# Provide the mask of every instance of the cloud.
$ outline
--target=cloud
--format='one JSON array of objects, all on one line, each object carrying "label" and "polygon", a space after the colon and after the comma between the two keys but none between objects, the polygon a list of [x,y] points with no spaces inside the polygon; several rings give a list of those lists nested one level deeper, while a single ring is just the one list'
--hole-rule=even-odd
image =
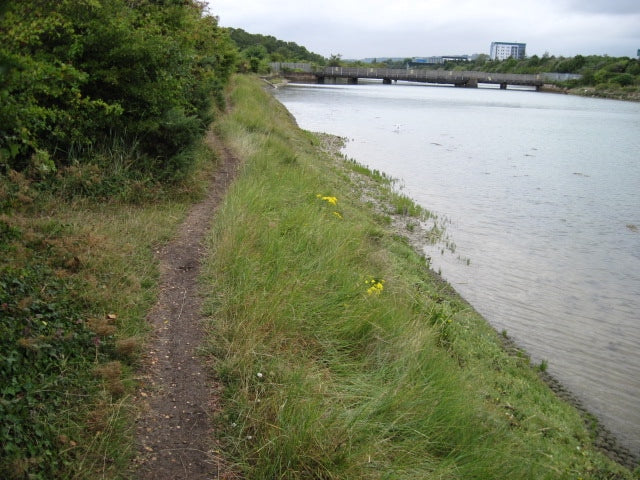
[{"label": "cloud", "polygon": [[578,12],[612,15],[626,15],[631,14],[640,15],[640,2],[637,0],[591,0],[587,1],[583,0],[570,0],[560,3],[565,5],[565,9],[569,11]]},{"label": "cloud", "polygon": [[282,0],[260,1],[210,0],[212,14],[219,16],[221,25],[242,28],[252,33],[271,35],[283,40],[295,42],[325,56],[340,53],[345,58],[396,56],[418,56],[452,54],[488,53],[490,41],[517,41],[527,43],[528,55],[548,53],[565,56],[599,54],[633,56],[640,45],[640,0],[523,0],[509,5],[490,1],[466,0],[326,0],[322,2],[293,2]]}]

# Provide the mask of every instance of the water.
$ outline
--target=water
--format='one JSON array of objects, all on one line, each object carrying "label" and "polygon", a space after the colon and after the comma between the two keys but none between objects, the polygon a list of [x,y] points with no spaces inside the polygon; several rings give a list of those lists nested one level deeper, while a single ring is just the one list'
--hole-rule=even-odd
[{"label": "water", "polygon": [[384,85],[371,83],[354,86],[290,85],[275,92],[278,99],[291,111],[302,128],[349,137],[345,153],[363,164],[400,179],[404,192],[424,207],[450,220],[446,230],[456,246],[455,253],[441,254],[440,247],[424,247],[433,265],[498,331],[504,330],[531,354],[535,362],[548,361],[549,371],[561,380],[637,456],[640,449],[640,104],[513,90],[448,88],[406,84]]}]

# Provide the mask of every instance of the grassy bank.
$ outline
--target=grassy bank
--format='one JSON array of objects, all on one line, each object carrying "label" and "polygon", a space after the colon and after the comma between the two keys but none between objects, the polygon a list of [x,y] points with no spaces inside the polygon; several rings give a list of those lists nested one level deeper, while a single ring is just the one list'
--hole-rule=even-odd
[{"label": "grassy bank", "polygon": [[[66,172],[54,180],[34,180],[12,171],[0,179],[0,477],[10,479],[95,478],[120,478],[134,452],[133,445],[135,410],[132,395],[139,353],[148,333],[145,316],[156,297],[157,269],[153,251],[173,235],[188,206],[201,194],[204,183],[193,176],[178,184],[153,187],[113,182],[113,172],[78,168],[77,172]],[[200,155],[200,176],[211,168],[211,153],[203,149]]]},{"label": "grassy bank", "polygon": [[[633,478],[632,474],[593,449],[591,435],[577,411],[553,396],[525,355],[505,352],[499,337],[484,320],[425,267],[425,262],[392,227],[395,217],[411,210],[392,194],[389,181],[352,163],[335,159],[323,151],[319,137],[298,129],[288,113],[252,79],[240,77],[232,95],[233,111],[216,126],[227,143],[246,163],[221,208],[208,242],[210,253],[203,280],[210,334],[207,353],[224,386],[223,405],[216,418],[224,450],[247,479],[284,478],[398,479],[435,478],[534,478]],[[411,230],[417,219],[401,218]]]}]

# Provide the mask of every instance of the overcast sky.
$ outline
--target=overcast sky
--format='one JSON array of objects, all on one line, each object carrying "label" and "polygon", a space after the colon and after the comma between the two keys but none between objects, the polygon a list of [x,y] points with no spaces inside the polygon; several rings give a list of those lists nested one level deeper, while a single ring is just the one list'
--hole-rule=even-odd
[{"label": "overcast sky", "polygon": [[549,54],[559,56],[602,55],[635,57],[640,45],[640,0],[517,0],[511,1],[463,0],[208,0],[210,14],[218,16],[222,27],[241,28],[251,33],[270,35],[282,40],[294,42],[326,57],[339,53],[345,60],[372,57],[404,57],[488,53],[492,41],[520,42],[527,44],[527,56]]}]

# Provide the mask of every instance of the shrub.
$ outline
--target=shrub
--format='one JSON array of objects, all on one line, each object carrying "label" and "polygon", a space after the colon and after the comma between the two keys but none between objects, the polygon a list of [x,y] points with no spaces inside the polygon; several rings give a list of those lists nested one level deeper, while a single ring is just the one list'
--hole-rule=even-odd
[{"label": "shrub", "polygon": [[632,74],[628,73],[623,73],[613,77],[611,80],[614,83],[616,83],[621,86],[626,86],[633,85],[635,82],[635,78]]},{"label": "shrub", "polygon": [[[197,1],[129,2],[122,0],[61,0],[57,2],[11,2],[0,21],[0,100],[0,170],[27,171],[35,159],[38,173],[46,173],[71,164],[92,162],[88,155],[109,145],[112,138],[118,138],[138,153],[138,159],[147,156],[151,161],[136,162],[131,168],[143,169],[160,178],[171,177],[185,165],[184,150],[189,150],[210,124],[213,98],[219,102],[222,89],[233,68],[235,55],[229,39],[218,27],[214,17],[203,16],[203,6]],[[172,160],[181,155],[180,162]]]}]

